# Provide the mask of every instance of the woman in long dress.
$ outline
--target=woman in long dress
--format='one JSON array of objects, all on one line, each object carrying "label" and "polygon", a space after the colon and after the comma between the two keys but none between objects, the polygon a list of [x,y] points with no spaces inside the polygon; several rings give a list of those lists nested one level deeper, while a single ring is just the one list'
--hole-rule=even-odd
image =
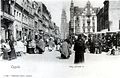
[{"label": "woman in long dress", "polygon": [[75,42],[74,48],[75,54],[75,58],[74,63],[83,63],[84,61],[84,56],[85,50],[86,46],[85,48],[85,43],[82,37],[82,35],[81,33],[78,37],[78,38]]},{"label": "woman in long dress", "polygon": [[5,60],[9,60],[10,59],[8,54],[11,50],[9,44],[5,43],[5,42],[2,38],[1,43],[1,49],[3,53],[3,59]]},{"label": "woman in long dress", "polygon": [[11,35],[9,43],[11,50],[10,55],[10,59],[16,59],[17,58],[16,55],[14,45],[14,41],[15,43],[13,36]]},{"label": "woman in long dress", "polygon": [[66,59],[68,59],[69,58],[71,53],[70,50],[70,45],[68,44],[68,40],[66,40],[68,39],[64,40],[60,48],[61,58]]}]

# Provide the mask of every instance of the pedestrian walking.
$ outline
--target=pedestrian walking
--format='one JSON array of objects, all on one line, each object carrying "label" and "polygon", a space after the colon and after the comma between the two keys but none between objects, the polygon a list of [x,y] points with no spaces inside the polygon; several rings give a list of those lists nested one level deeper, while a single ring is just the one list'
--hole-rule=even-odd
[{"label": "pedestrian walking", "polygon": [[8,43],[5,43],[5,40],[1,39],[1,49],[3,53],[3,59],[6,60],[10,60],[10,58],[8,54],[10,51],[11,53],[11,51],[10,47]]},{"label": "pedestrian walking", "polygon": [[82,35],[81,33],[78,37],[78,39],[76,40],[74,45],[75,57],[74,63],[83,63],[84,61],[84,56],[85,50],[86,46],[85,48],[85,43],[82,37]]},{"label": "pedestrian walking", "polygon": [[50,38],[48,44],[48,49],[50,52],[54,49],[55,45],[55,44],[52,38]]},{"label": "pedestrian walking", "polygon": [[117,49],[117,37],[116,33],[113,33],[112,38],[111,36],[111,40],[114,47],[115,45],[115,49]]},{"label": "pedestrian walking", "polygon": [[31,42],[32,46],[33,55],[34,54],[35,54],[36,42],[34,38],[33,38]]},{"label": "pedestrian walking", "polygon": [[54,42],[56,47],[56,51],[58,51],[58,39],[55,39]]},{"label": "pedestrian walking", "polygon": [[36,46],[35,40],[34,39],[30,39],[32,40],[29,40],[29,44],[28,49],[29,47],[29,52],[27,53],[31,54],[34,54],[35,53],[34,50]]},{"label": "pedestrian walking", "polygon": [[90,38],[90,43],[89,41],[90,49],[90,53],[93,53],[94,55],[95,51],[95,43],[93,38],[94,37]]},{"label": "pedestrian walking", "polygon": [[20,56],[24,53],[25,49],[24,51],[25,47],[24,44],[21,39],[22,38],[19,38],[16,43],[15,47],[15,51],[17,55],[18,56]]},{"label": "pedestrian walking", "polygon": [[60,48],[61,58],[64,59],[68,59],[69,58],[71,53],[70,48],[70,46],[67,39],[65,39],[62,44]]},{"label": "pedestrian walking", "polygon": [[106,34],[106,43],[105,41],[106,47],[106,52],[110,51],[108,50],[112,48],[112,39],[110,34],[108,34],[110,33]]},{"label": "pedestrian walking", "polygon": [[45,46],[46,46],[42,36],[39,36],[41,37],[37,40],[36,41],[36,48],[39,52],[37,53],[42,54],[45,50]]},{"label": "pedestrian walking", "polygon": [[98,54],[100,53],[100,42],[98,41],[100,41],[98,37],[97,38],[97,34],[96,33],[94,41],[95,45],[95,53]]}]

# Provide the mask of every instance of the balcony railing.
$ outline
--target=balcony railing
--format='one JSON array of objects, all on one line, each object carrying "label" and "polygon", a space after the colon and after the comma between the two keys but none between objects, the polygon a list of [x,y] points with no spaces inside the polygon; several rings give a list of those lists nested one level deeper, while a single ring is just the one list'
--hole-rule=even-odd
[{"label": "balcony railing", "polygon": [[14,21],[14,16],[9,14],[5,12],[1,12],[2,19],[3,18],[7,18]]}]

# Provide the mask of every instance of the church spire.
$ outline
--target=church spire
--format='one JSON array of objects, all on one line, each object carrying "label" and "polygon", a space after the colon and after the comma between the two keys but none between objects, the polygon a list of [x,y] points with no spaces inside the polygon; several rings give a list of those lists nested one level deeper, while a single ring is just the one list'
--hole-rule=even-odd
[{"label": "church spire", "polygon": [[87,5],[90,6],[91,4],[89,0],[88,0]]},{"label": "church spire", "polygon": [[73,0],[71,0],[71,3],[73,3]]},{"label": "church spire", "polygon": [[71,7],[75,6],[74,5],[74,4],[73,0],[71,0]]}]

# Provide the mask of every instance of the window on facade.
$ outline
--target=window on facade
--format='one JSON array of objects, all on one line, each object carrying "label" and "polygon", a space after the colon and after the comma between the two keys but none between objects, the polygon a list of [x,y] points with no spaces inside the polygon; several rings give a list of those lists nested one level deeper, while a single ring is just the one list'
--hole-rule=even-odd
[{"label": "window on facade", "polygon": [[18,17],[18,13],[17,11],[17,15]]},{"label": "window on facade", "polygon": [[16,10],[14,10],[14,16],[16,14]]},{"label": "window on facade", "polygon": [[85,19],[85,16],[83,16],[83,19]]},{"label": "window on facade", "polygon": [[95,29],[93,27],[93,32],[95,32]]},{"label": "window on facade", "polygon": [[21,13],[19,13],[19,18],[21,15]]},{"label": "window on facade", "polygon": [[83,27],[85,27],[85,23],[83,23]]},{"label": "window on facade", "polygon": [[26,15],[25,17],[25,21],[27,21]]},{"label": "window on facade", "polygon": [[92,16],[92,20],[95,20],[94,16],[93,18]]},{"label": "window on facade", "polygon": [[4,12],[5,12],[9,14],[10,14],[11,8],[10,7],[10,3],[9,5],[8,1],[3,1],[3,8]]},{"label": "window on facade", "polygon": [[119,21],[119,30],[120,28],[120,19]]},{"label": "window on facade", "polygon": [[1,9],[3,12],[4,8],[4,2],[5,1],[1,0]]},{"label": "window on facade", "polygon": [[29,11],[29,6],[27,4],[27,8]]},{"label": "window on facade", "polygon": [[85,19],[83,19],[83,23],[85,23]]},{"label": "window on facade", "polygon": [[24,15],[22,13],[22,18],[24,21]]},{"label": "window on facade", "polygon": [[24,20],[27,20],[25,18],[25,14],[24,16]]},{"label": "window on facade", "polygon": [[85,28],[83,28],[83,32],[85,33]]},{"label": "window on facade", "polygon": [[93,21],[93,26],[95,26],[95,23]]}]

